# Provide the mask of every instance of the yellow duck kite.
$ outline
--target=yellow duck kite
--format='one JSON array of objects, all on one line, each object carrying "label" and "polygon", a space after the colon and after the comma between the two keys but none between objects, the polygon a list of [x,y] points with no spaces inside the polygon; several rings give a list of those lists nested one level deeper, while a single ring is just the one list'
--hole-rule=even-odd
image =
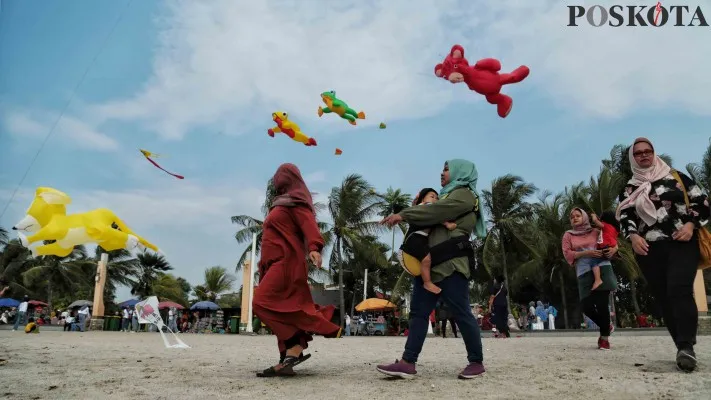
[{"label": "yellow duck kite", "polygon": [[[107,251],[122,249],[132,250],[136,248],[141,249],[147,247],[157,252],[158,248],[135,233],[119,218],[110,210],[102,208],[82,213],[66,215],[66,205],[71,204],[71,198],[66,194],[50,187],[38,187],[35,196],[23,219],[11,229],[17,230],[20,241],[23,246],[30,249],[33,256],[51,256],[68,257],[77,245],[94,242]],[[55,242],[30,248],[31,243],[48,241],[49,239]],[[21,231],[34,234],[26,237]]]}]

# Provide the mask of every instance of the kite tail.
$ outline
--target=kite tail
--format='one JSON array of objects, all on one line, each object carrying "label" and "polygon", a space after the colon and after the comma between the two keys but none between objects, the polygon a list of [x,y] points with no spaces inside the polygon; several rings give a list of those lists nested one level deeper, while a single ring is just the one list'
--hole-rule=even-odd
[{"label": "kite tail", "polygon": [[162,170],[168,174],[175,177],[179,179],[184,179],[184,176],[172,173],[168,171],[163,168],[149,157],[146,157],[147,160],[153,164],[153,165]]}]

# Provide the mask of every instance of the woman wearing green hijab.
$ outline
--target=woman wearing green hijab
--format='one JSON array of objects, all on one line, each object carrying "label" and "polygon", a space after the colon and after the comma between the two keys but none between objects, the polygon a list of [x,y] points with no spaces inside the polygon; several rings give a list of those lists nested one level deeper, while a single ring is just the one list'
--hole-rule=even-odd
[{"label": "woman wearing green hijab", "polygon": [[[485,223],[479,201],[480,196],[477,191],[478,174],[475,165],[470,161],[459,159],[447,161],[441,174],[441,183],[440,200],[436,203],[411,207],[385,218],[380,222],[391,227],[402,221],[419,226],[430,226],[429,243],[432,260],[431,275],[432,281],[442,289],[438,295],[424,289],[422,278],[415,277],[411,302],[410,321],[410,329],[402,359],[392,364],[376,366],[378,371],[387,375],[404,378],[411,378],[417,373],[415,366],[425,340],[428,328],[429,316],[434,309],[440,297],[449,305],[464,340],[467,353],[468,365],[457,377],[464,379],[472,379],[484,373],[481,336],[478,324],[471,311],[469,300],[469,250],[457,250],[457,244],[467,243],[474,232],[480,237],[484,237],[486,233]],[[456,221],[457,228],[451,231],[442,225],[446,221]]]}]

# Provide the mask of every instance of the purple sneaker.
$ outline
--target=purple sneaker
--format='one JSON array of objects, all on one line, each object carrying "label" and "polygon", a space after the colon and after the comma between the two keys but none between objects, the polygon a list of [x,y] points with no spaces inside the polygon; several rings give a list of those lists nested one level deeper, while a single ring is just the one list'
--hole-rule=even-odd
[{"label": "purple sneaker", "polygon": [[397,377],[407,379],[412,379],[417,373],[416,369],[414,364],[407,363],[401,360],[396,360],[395,363],[386,365],[379,365],[376,367],[377,371],[389,376]]},{"label": "purple sneaker", "polygon": [[485,373],[485,369],[483,364],[474,362],[473,363],[469,363],[467,367],[458,375],[458,378],[463,379],[472,379],[481,376]]}]

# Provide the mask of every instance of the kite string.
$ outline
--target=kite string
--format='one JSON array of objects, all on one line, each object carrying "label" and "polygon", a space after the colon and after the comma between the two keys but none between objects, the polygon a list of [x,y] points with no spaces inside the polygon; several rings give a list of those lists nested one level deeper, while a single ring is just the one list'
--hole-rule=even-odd
[{"label": "kite string", "polygon": [[99,49],[85,70],[79,81],[74,88],[58,117],[54,122],[29,164],[20,181],[15,188],[10,198],[5,205],[4,209],[0,214],[0,220],[4,215],[13,201],[19,189],[24,182],[30,171],[49,139],[55,131],[56,127],[76,95],[77,91],[83,82],[116,29],[133,0],[128,0],[126,5],[119,15],[109,33],[99,48]]}]

